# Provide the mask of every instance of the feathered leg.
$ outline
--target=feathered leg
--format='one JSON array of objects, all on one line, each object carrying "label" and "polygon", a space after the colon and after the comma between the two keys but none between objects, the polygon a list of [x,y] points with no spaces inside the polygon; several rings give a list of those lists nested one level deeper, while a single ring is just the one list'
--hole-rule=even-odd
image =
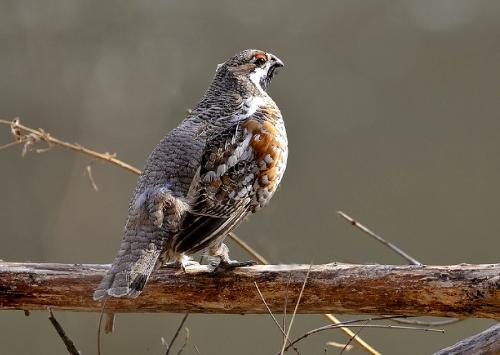
[{"label": "feathered leg", "polygon": [[161,266],[168,238],[177,229],[183,214],[189,207],[184,200],[174,197],[169,189],[162,187],[148,189],[138,196],[134,204],[131,206],[123,240],[117,255],[111,267],[94,294],[96,300],[108,295],[116,297],[136,297],[140,294],[152,272]]}]

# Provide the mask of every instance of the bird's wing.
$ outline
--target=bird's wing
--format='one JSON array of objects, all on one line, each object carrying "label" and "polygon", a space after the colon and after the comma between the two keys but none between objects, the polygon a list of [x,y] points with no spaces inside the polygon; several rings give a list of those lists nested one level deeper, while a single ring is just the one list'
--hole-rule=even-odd
[{"label": "bird's wing", "polygon": [[184,221],[180,232],[174,238],[174,248],[178,253],[187,252],[192,253],[205,248],[219,238],[224,236],[236,227],[252,209],[256,200],[256,189],[260,170],[259,163],[256,158],[258,155],[252,140],[255,139],[255,125],[259,124],[256,120],[248,119],[234,124],[220,133],[208,139],[200,167],[199,172],[193,182],[190,192],[194,202]]}]

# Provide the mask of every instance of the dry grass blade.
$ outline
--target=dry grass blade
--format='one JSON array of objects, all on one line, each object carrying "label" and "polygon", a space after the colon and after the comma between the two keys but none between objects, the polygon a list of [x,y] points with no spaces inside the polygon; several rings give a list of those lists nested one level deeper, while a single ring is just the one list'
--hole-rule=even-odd
[{"label": "dry grass blade", "polygon": [[177,355],[181,355],[182,353],[185,349],[189,341],[190,335],[189,327],[188,329],[186,326],[185,330],[185,334],[186,333],[184,342],[182,346],[177,353]]},{"label": "dry grass blade", "polygon": [[105,307],[108,299],[107,296],[104,300],[100,314],[98,325],[97,334],[97,354],[100,355],[101,353],[101,331],[102,323],[105,312]]},{"label": "dry grass blade", "polygon": [[283,355],[283,354],[285,350],[286,344],[289,339],[290,332],[293,325],[293,322],[301,300],[305,287],[306,284],[311,270],[312,265],[311,263],[307,272],[303,283],[301,289],[300,293],[295,306],[294,311],[291,318],[289,326],[287,330],[285,338],[283,342],[281,353],[281,355]]},{"label": "dry grass blade", "polygon": [[[274,322],[281,332],[284,337],[284,341],[286,341],[286,334],[284,330],[284,328],[282,328],[272,312],[259,288],[257,283],[255,281],[254,284],[258,292],[260,297],[264,304],[268,312],[271,316]],[[300,353],[297,348],[293,347],[294,351],[298,354],[300,355]]]},{"label": "dry grass blade", "polygon": [[88,166],[87,164],[85,171],[84,170],[84,175],[88,177],[90,183],[93,190],[97,192],[99,191],[98,187],[95,181],[92,173],[92,169],[90,163]]},{"label": "dry grass blade", "polygon": [[353,349],[354,348],[353,345],[344,344],[335,342],[333,341],[331,341],[326,343],[327,346],[331,346],[336,348],[345,349],[343,348],[347,349],[344,351],[349,351]]},{"label": "dry grass blade", "polygon": [[67,349],[69,354],[74,355],[79,355],[80,353],[77,349],[73,342],[67,335],[63,328],[57,320],[54,315],[51,309],[50,308],[48,309],[49,313],[49,319],[60,337],[64,343]]},{"label": "dry grass blade", "polygon": [[165,355],[171,354],[170,353],[171,349],[175,342],[179,334],[187,319],[189,315],[189,313],[186,313],[183,317],[175,333],[170,342],[166,346]]}]

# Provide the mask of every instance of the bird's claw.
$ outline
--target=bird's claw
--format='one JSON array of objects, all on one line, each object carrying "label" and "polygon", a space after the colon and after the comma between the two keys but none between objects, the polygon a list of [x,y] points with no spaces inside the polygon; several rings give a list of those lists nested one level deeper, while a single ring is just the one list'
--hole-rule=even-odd
[{"label": "bird's claw", "polygon": [[217,263],[209,263],[209,268],[211,272],[215,272],[216,273],[221,272],[225,272],[231,270],[235,268],[253,266],[257,264],[257,262],[253,260],[246,261],[242,261],[242,262],[234,260],[229,260],[231,261],[221,261]]}]

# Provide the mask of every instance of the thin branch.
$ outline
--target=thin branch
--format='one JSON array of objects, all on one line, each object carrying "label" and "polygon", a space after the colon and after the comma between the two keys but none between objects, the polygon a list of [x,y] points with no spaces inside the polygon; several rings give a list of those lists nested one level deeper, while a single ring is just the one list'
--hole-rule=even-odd
[{"label": "thin branch", "polygon": [[259,261],[262,265],[267,265],[271,263],[261,255],[254,249],[244,241],[240,238],[233,232],[230,232],[228,235],[234,242],[250,255]]},{"label": "thin branch", "polygon": [[290,332],[292,327],[293,323],[295,317],[302,297],[304,292],[305,286],[308,280],[312,265],[311,263],[310,265],[306,275],[298,298],[295,307],[294,311],[291,318],[285,338],[283,342],[281,353],[281,355],[284,353],[286,344],[289,339]]},{"label": "thin branch", "polygon": [[[258,286],[257,282],[254,282],[256,288],[263,302],[277,327],[278,327],[284,337],[285,340],[283,341],[286,341],[286,334],[284,330],[286,328],[282,328],[269,307],[267,303]],[[296,347],[293,347],[294,351],[298,354],[300,355],[300,353]]]},{"label": "thin branch", "polygon": [[52,324],[60,337],[64,343],[67,349],[69,354],[74,355],[80,355],[80,353],[75,346],[73,342],[68,336],[61,325],[57,320],[54,315],[51,309],[50,308],[48,309],[49,313],[49,319]]},{"label": "thin branch", "polygon": [[175,333],[171,340],[166,347],[165,355],[169,355],[171,349],[181,330],[189,315],[189,313],[186,313],[183,317]]},{"label": "thin branch", "polygon": [[403,324],[422,326],[434,327],[437,326],[444,326],[460,322],[464,320],[465,319],[457,318],[447,319],[440,321],[424,321],[416,319],[400,319],[396,318],[391,321]]},{"label": "thin branch", "polygon": [[337,211],[337,214],[348,221],[350,224],[366,233],[368,235],[380,242],[414,265],[423,265],[415,259],[393,244],[387,241],[383,238],[372,231],[355,220],[343,212],[341,211]]},{"label": "thin branch", "polygon": [[357,335],[350,329],[346,327],[342,327],[343,322],[331,314],[324,314],[324,316],[334,324],[339,325],[340,325],[340,329],[351,338],[354,337],[354,340],[365,350],[373,355],[380,355],[382,354],[375,349],[363,339]]},{"label": "thin branch", "polygon": [[[342,211],[338,211],[337,214],[346,220],[352,225],[378,241],[392,250],[405,259],[410,263],[414,265],[424,265],[395,245],[387,241],[382,237],[378,235],[365,226],[348,215]],[[432,322],[426,322],[418,320],[400,319],[393,319],[392,321],[399,323],[426,326],[442,326],[451,324],[456,323],[462,321],[462,319],[451,319],[442,321]]]},{"label": "thin branch", "polygon": [[[346,351],[348,351],[350,345],[354,338],[359,335],[359,333],[365,328],[361,327],[360,327],[344,346],[339,354],[340,355],[341,355]],[[368,324],[369,322],[369,320],[368,320],[363,324]]]},{"label": "thin branch", "polygon": [[[294,345],[298,342],[306,338],[311,335],[324,331],[331,329],[339,328],[340,326],[349,327],[375,328],[400,329],[407,329],[414,330],[435,332],[444,333],[444,330],[439,329],[427,328],[420,328],[408,326],[385,325],[377,324],[356,324],[354,323],[362,322],[378,320],[385,320],[393,317],[387,317],[376,317],[365,319],[353,320],[342,322],[342,325],[333,324],[329,324],[322,327],[316,328],[305,333],[301,336],[292,341],[291,344]],[[289,345],[284,349],[286,350],[292,345]]]},{"label": "thin branch", "polygon": [[[103,160],[119,166],[124,169],[136,174],[140,174],[140,170],[116,158],[116,154],[107,153],[101,153],[84,147],[76,143],[72,144],[53,137],[42,129],[36,130],[20,124],[18,120],[16,125],[14,120],[8,120],[0,119],[0,123],[11,126],[16,126],[19,130],[19,135],[21,140],[30,136],[43,141],[50,145],[60,146],[74,151],[79,152],[97,159]],[[26,134],[27,131],[30,135]]]}]

